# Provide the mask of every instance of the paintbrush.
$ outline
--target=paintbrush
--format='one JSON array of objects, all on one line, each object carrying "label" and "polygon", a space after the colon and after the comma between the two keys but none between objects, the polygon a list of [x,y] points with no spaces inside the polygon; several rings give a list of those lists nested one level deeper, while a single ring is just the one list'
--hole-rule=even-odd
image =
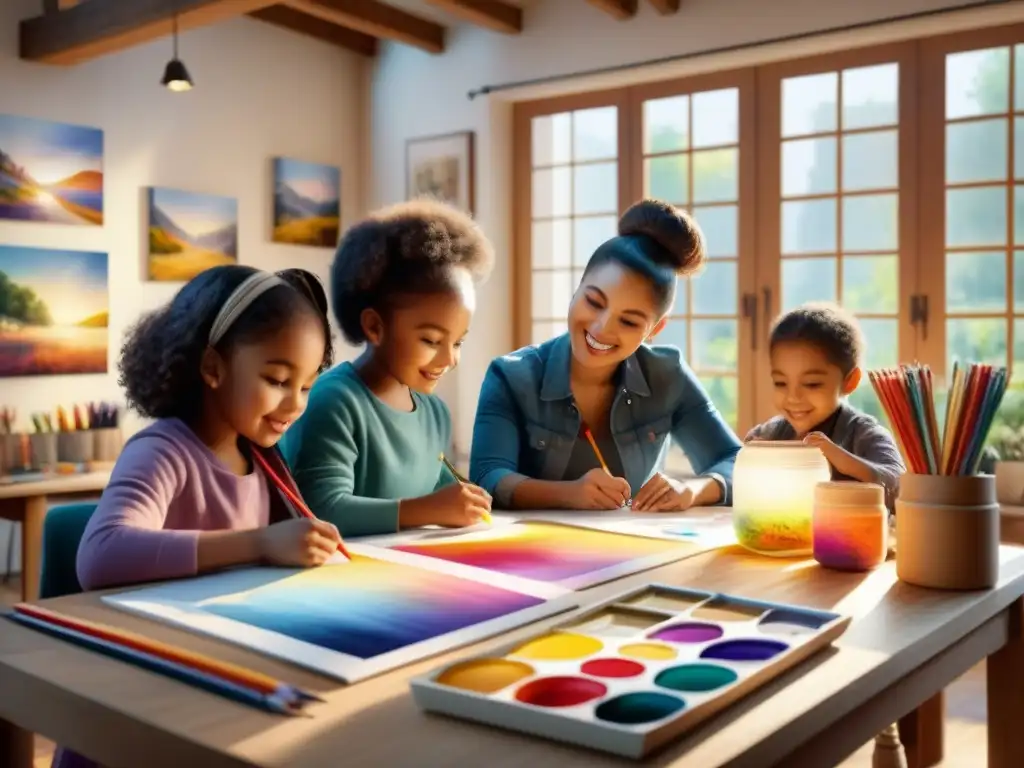
[{"label": "paintbrush", "polygon": [[[463,485],[470,484],[468,480],[462,476],[451,462],[447,458],[443,452],[441,452],[438,457],[458,482]],[[483,522],[492,523],[492,518],[489,512],[482,516]]]}]

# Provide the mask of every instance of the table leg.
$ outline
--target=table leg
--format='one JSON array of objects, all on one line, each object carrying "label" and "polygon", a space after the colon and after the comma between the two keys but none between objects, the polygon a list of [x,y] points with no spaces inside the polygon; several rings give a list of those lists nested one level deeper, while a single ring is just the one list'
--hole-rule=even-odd
[{"label": "table leg", "polygon": [[0,718],[0,764],[6,768],[33,768],[34,754],[34,739],[33,734],[18,727]]},{"label": "table leg", "polygon": [[44,495],[24,498],[24,512],[22,522],[22,538],[21,542],[22,566],[22,601],[32,601],[38,599],[40,580],[42,537],[43,523],[47,509],[47,499]]},{"label": "table leg", "polygon": [[988,765],[992,768],[1019,768],[1024,765],[1024,740],[1021,736],[1021,728],[1024,721],[1024,631],[1024,599],[1018,599],[1010,608],[1010,630],[1007,644],[987,659]]},{"label": "table leg", "polygon": [[940,692],[923,703],[914,711],[899,720],[899,734],[905,749],[908,768],[929,768],[940,763],[943,758],[944,724],[944,692]]}]

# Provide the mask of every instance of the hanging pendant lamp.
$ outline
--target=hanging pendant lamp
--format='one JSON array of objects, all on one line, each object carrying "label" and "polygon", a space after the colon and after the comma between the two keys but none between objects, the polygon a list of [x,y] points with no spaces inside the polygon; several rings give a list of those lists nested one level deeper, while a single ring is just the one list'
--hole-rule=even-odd
[{"label": "hanging pendant lamp", "polygon": [[177,14],[173,19],[173,58],[167,63],[161,83],[171,91],[180,92],[191,90],[193,86],[192,80],[184,64],[178,57],[178,35]]}]

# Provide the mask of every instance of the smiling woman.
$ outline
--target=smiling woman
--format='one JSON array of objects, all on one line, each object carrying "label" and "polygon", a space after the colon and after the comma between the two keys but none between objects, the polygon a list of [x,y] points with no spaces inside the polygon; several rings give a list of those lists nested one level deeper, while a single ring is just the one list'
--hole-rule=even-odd
[{"label": "smiling woman", "polygon": [[[630,502],[634,511],[672,511],[703,504],[729,503],[733,463],[741,445],[675,347],[650,345],[663,328],[675,297],[677,277],[695,274],[705,262],[704,238],[697,223],[685,212],[659,200],[644,200],[631,207],[619,221],[619,234],[600,245],[591,256],[569,308],[566,333],[540,345],[523,348],[492,362],[482,387],[475,424],[470,477],[495,497],[496,507],[614,509]],[[660,472],[670,438],[682,448],[698,476],[686,481],[670,478]]]}]

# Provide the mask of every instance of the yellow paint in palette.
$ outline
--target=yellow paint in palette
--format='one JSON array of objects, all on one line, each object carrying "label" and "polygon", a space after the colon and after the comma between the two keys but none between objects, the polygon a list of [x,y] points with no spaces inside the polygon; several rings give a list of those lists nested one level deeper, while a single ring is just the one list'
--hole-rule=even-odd
[{"label": "yellow paint in palette", "polygon": [[580,659],[591,655],[601,650],[604,646],[600,641],[593,637],[567,632],[555,632],[530,641],[516,648],[510,655],[531,659],[550,661],[564,661]]},{"label": "yellow paint in palette", "polygon": [[451,666],[438,678],[438,682],[453,687],[480,693],[494,693],[535,673],[533,668],[524,663],[506,659],[476,659]]},{"label": "yellow paint in palette", "polygon": [[656,661],[661,661],[674,659],[677,655],[676,651],[669,646],[656,643],[634,643],[621,646],[618,650],[619,654],[626,657]]}]

